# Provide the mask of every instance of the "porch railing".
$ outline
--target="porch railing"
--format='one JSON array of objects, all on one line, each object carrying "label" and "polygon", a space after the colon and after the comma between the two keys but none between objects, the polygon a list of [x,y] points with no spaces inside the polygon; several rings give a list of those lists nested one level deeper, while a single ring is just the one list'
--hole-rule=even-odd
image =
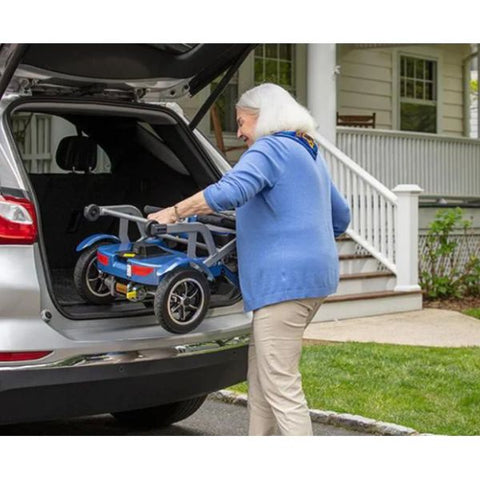
[{"label": "porch railing", "polygon": [[443,197],[480,197],[480,140],[474,139],[384,130],[337,127],[337,147],[364,169],[390,189],[399,184],[418,184],[422,186],[425,195]]},{"label": "porch railing", "polygon": [[417,250],[418,230],[418,196],[422,189],[415,185],[398,185],[393,192],[362,168],[347,155],[319,134],[317,138],[320,152],[329,167],[333,181],[346,198],[351,208],[351,223],[346,233],[380,262],[397,275],[397,285],[396,290],[413,291],[419,290],[418,283],[418,254]]}]

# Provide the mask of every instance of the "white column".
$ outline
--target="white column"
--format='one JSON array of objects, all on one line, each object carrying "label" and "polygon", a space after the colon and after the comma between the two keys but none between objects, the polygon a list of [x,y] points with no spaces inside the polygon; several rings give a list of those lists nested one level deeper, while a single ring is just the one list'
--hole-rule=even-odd
[{"label": "white column", "polygon": [[397,196],[398,207],[397,210],[395,240],[395,263],[397,267],[397,285],[394,290],[397,291],[420,291],[420,287],[418,284],[418,201],[420,193],[424,190],[417,185],[398,185],[392,190]]},{"label": "white column", "polygon": [[[480,88],[478,88],[477,91],[477,138],[480,138]],[[477,85],[479,85],[480,83],[480,44],[477,44]]]},{"label": "white column", "polygon": [[317,122],[320,133],[335,145],[336,140],[336,44],[309,44],[307,58],[307,106]]}]

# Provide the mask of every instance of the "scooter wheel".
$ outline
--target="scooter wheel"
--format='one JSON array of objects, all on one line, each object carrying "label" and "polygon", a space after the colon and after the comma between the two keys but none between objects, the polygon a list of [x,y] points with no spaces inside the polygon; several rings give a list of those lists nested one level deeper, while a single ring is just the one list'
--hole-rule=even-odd
[{"label": "scooter wheel", "polygon": [[107,304],[112,303],[116,298],[110,294],[110,289],[105,283],[105,275],[98,270],[96,262],[98,247],[103,244],[96,244],[83,252],[80,256],[74,268],[74,283],[78,293],[87,303],[102,304]]},{"label": "scooter wheel", "polygon": [[161,280],[156,292],[154,302],[154,308],[155,314],[160,324],[168,331],[179,334],[189,332],[196,328],[203,320],[208,309],[210,298],[210,290],[208,282],[204,274],[192,268],[182,268],[169,273]]}]

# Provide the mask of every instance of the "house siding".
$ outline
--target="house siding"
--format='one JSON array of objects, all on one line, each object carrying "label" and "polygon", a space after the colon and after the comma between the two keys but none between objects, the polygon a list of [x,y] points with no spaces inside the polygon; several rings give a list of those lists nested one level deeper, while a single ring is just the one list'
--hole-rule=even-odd
[{"label": "house siding", "polygon": [[376,127],[382,129],[392,129],[392,55],[388,49],[360,49],[349,46],[337,45],[338,61],[341,68],[337,88],[337,109],[340,114],[369,115],[376,112]]},{"label": "house siding", "polygon": [[[353,45],[337,44],[337,63],[340,67],[340,73],[337,78],[337,111],[341,114],[368,114],[376,113],[376,128],[380,129],[395,130],[399,128],[398,106],[398,59],[401,54],[412,55],[436,60],[438,64],[439,81],[438,104],[439,117],[438,126],[438,134],[449,136],[465,136],[468,125],[464,119],[469,107],[464,105],[463,78],[462,61],[470,54],[470,47],[466,44],[445,44],[386,46],[375,48],[363,48]],[[306,53],[308,45],[297,45],[297,87],[299,100],[305,104],[305,96],[307,77]],[[187,117],[192,119],[209,94],[209,86],[193,98],[182,99],[178,102],[183,108]],[[239,70],[239,89],[243,91],[253,86],[253,52]],[[199,127],[206,135],[211,135],[208,113],[200,123]],[[228,145],[237,144],[235,136],[226,132],[223,138]],[[238,154],[238,150],[229,155],[234,162]]]},{"label": "house siding", "polygon": [[450,45],[418,45],[395,47],[363,48],[347,45],[338,45],[338,63],[341,67],[338,79],[337,96],[337,108],[340,114],[369,114],[376,113],[376,129],[396,129],[398,122],[396,118],[398,107],[397,77],[398,71],[396,63],[401,54],[409,54],[437,60],[439,80],[438,104],[439,120],[439,133],[449,136],[464,136],[464,111],[463,72],[462,61],[469,53],[469,45],[461,44]]},{"label": "house siding", "polygon": [[444,103],[443,114],[443,134],[451,136],[463,136],[464,132],[464,111],[463,72],[462,62],[463,58],[467,56],[469,52],[464,50],[463,46],[455,45],[447,45],[443,47],[444,56],[443,61],[444,76],[443,81],[443,99]]}]

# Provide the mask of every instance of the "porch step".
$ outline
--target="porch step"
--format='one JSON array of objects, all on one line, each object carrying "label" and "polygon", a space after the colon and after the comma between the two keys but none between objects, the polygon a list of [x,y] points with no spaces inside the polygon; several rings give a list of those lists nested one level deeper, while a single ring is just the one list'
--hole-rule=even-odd
[{"label": "porch step", "polygon": [[336,294],[333,296],[338,296],[371,292],[376,292],[386,290],[393,290],[396,283],[396,278],[394,274],[388,271],[377,271],[371,272],[345,274],[340,275],[340,282]]},{"label": "porch step", "polygon": [[367,253],[355,253],[351,254],[339,254],[340,268],[340,275],[347,274],[365,273],[377,271],[378,265],[378,261],[371,255]]},{"label": "porch step", "polygon": [[395,292],[396,276],[388,270],[384,269],[379,261],[349,237],[344,235],[336,240],[340,269],[340,282],[336,293],[328,298],[315,317],[312,322],[319,322],[393,313],[422,309],[422,295],[418,292]]},{"label": "porch step", "polygon": [[407,311],[418,310],[422,308],[422,296],[420,292],[396,292],[392,290],[342,295],[333,295],[328,298],[319,310],[312,322],[314,323],[318,322],[345,319]]},{"label": "porch step", "polygon": [[340,256],[341,255],[352,254],[356,253],[357,248],[357,244],[351,239],[348,237],[341,237],[343,238],[336,239],[337,250]]},{"label": "porch step", "polygon": [[[401,292],[397,292],[393,290],[387,291],[378,291],[365,293],[345,295],[331,296],[326,300],[326,303],[334,303],[341,302],[347,300],[356,300],[371,299],[398,297],[408,296],[412,294],[412,292]],[[417,292],[413,292],[415,295]]]},{"label": "porch step", "polygon": [[421,293],[384,291],[361,294],[330,296],[314,318],[313,323],[318,322],[336,320],[394,313],[399,312],[418,310],[422,308],[422,297]]}]

